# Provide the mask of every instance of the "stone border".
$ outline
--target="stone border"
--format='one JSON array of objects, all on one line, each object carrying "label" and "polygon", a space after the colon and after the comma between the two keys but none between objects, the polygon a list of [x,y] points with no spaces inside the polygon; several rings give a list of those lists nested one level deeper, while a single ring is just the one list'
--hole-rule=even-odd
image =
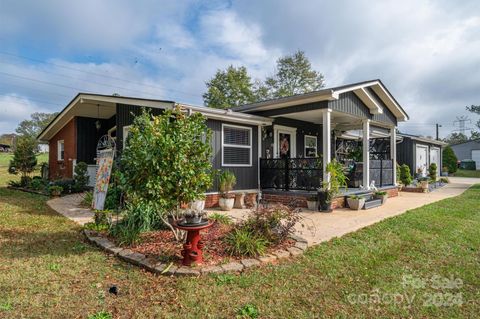
[{"label": "stone border", "polygon": [[84,228],[83,232],[89,242],[94,244],[109,253],[129,263],[143,268],[153,273],[158,274],[172,276],[198,276],[206,274],[215,274],[233,272],[242,272],[250,268],[259,266],[263,264],[273,263],[280,260],[301,255],[307,248],[307,240],[295,235],[289,237],[295,241],[295,245],[286,249],[279,249],[268,255],[261,256],[257,258],[247,258],[237,261],[221,265],[208,266],[196,268],[194,267],[179,266],[160,262],[155,263],[148,259],[145,255],[138,253],[126,248],[125,249],[117,246],[112,242],[106,238],[100,236],[95,232]]}]

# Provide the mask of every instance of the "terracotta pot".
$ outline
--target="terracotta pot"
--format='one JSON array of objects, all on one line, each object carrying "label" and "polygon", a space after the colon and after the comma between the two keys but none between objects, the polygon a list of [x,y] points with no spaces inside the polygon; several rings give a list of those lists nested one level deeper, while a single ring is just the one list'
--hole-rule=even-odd
[{"label": "terracotta pot", "polygon": [[377,199],[381,199],[382,203],[382,205],[386,203],[388,196],[388,194],[384,194],[386,195],[375,195],[376,200]]},{"label": "terracotta pot", "polygon": [[350,209],[354,210],[358,210],[362,209],[365,203],[365,198],[357,199],[351,198],[347,198],[348,205]]},{"label": "terracotta pot", "polygon": [[232,209],[234,204],[235,198],[230,198],[220,197],[219,200],[219,205],[222,210],[227,211],[231,210]]}]

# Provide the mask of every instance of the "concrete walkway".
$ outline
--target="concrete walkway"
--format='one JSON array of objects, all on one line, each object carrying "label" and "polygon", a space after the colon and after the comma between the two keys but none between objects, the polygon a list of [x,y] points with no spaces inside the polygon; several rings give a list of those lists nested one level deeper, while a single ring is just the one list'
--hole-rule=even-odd
[{"label": "concrete walkway", "polygon": [[83,226],[85,223],[92,222],[94,214],[90,209],[86,208],[80,207],[84,195],[79,193],[56,198],[47,201],[47,205],[57,212],[77,223]]},{"label": "concrete walkway", "polygon": [[[337,209],[330,213],[325,213],[315,212],[304,209],[301,214],[304,218],[302,224],[305,226],[297,225],[296,230],[298,235],[306,239],[309,245],[314,245],[335,238],[373,224],[387,218],[402,214],[408,210],[423,206],[443,199],[459,195],[474,184],[480,183],[480,179],[476,178],[465,178],[449,177],[451,183],[430,193],[416,193],[400,192],[398,197],[389,198],[383,206],[367,210],[354,211],[349,209]],[[235,209],[227,213],[235,219],[242,219],[248,212],[248,210]]]}]

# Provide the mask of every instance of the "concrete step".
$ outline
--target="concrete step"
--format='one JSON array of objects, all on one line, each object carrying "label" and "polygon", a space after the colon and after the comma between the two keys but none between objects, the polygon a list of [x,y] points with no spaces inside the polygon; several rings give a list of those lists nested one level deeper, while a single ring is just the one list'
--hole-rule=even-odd
[{"label": "concrete step", "polygon": [[372,199],[367,201],[366,201],[364,206],[363,209],[369,209],[383,205],[381,199]]}]

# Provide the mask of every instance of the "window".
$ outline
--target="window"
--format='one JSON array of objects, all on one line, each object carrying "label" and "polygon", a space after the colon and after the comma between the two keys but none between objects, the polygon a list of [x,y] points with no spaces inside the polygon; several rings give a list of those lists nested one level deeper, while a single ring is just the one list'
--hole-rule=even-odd
[{"label": "window", "polygon": [[304,156],[307,157],[317,157],[317,138],[316,136],[306,135],[304,137]]},{"label": "window", "polygon": [[130,130],[130,126],[124,126],[123,129],[123,148],[127,147],[126,146],[126,143],[128,135]]},{"label": "window", "polygon": [[252,166],[252,129],[247,127],[223,124],[222,125],[222,166]]},{"label": "window", "polygon": [[57,143],[57,157],[58,161],[63,161],[64,159],[65,154],[64,153],[64,140],[59,140]]}]

